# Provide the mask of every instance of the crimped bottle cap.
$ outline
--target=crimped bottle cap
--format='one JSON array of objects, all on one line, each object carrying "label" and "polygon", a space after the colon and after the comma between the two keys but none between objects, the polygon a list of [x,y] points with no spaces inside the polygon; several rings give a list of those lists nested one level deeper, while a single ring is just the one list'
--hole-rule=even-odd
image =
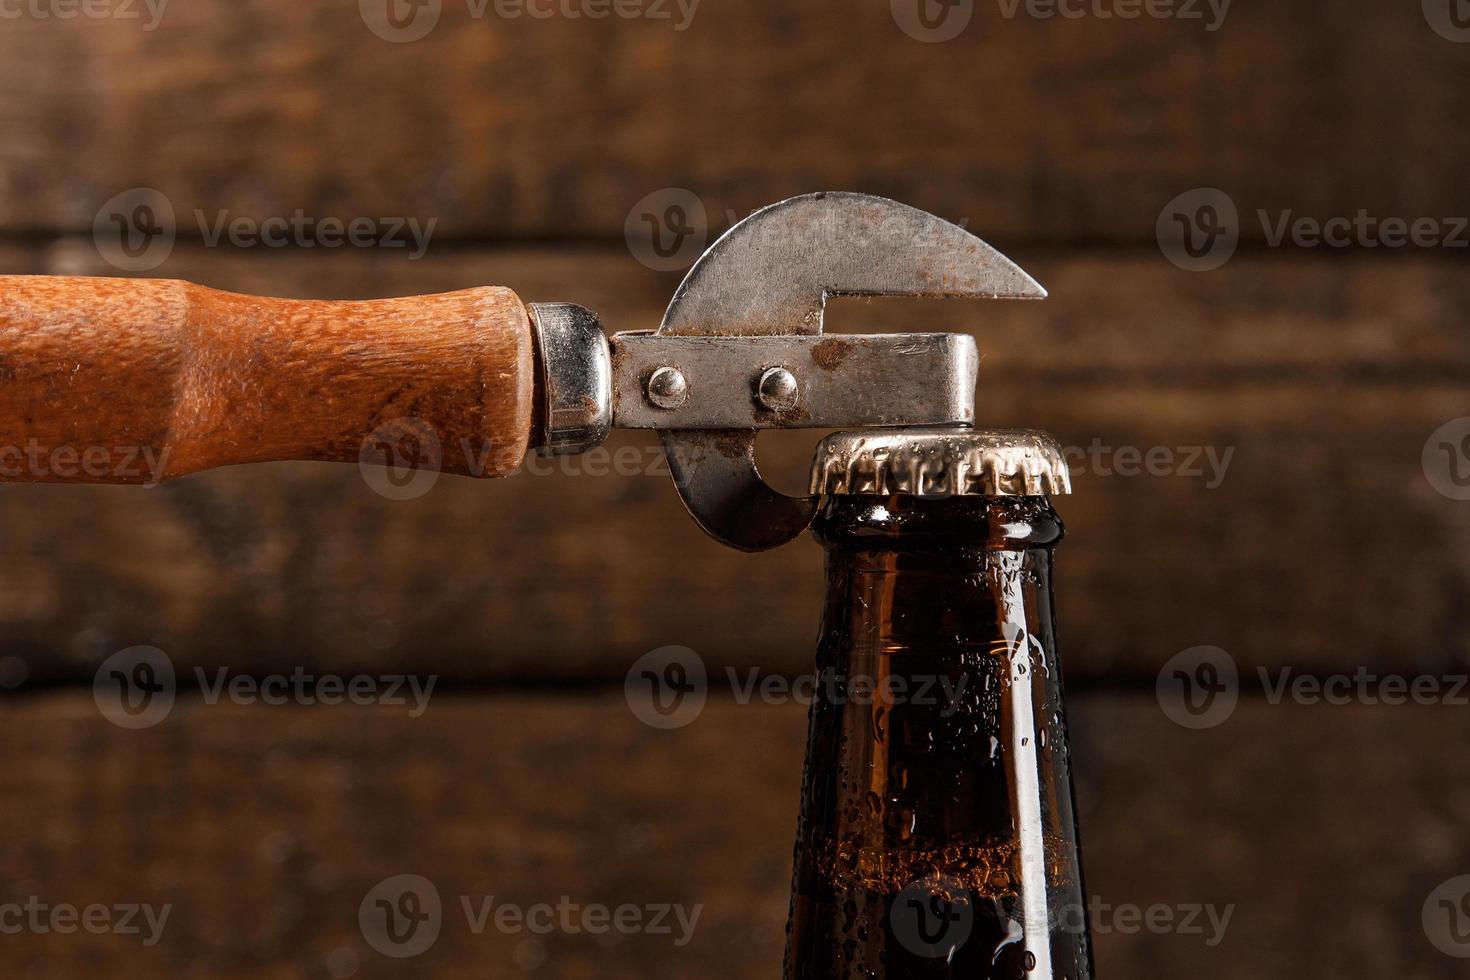
[{"label": "crimped bottle cap", "polygon": [[942,428],[910,428],[837,433],[824,440],[818,448],[812,474],[813,495],[881,495],[898,494],[934,497],[965,495],[1004,496],[1045,496],[1071,493],[1070,473],[1061,445],[1049,434],[1033,430]]}]

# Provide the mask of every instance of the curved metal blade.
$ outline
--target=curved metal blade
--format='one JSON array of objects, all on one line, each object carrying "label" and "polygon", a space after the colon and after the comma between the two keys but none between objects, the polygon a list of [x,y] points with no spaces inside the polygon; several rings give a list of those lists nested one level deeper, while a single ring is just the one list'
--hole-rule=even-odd
[{"label": "curved metal blade", "polygon": [[696,262],[675,294],[658,333],[705,335],[820,334],[827,300],[834,296],[905,296],[922,297],[1045,298],[1046,291],[1015,264],[965,229],[925,212],[884,198],[854,193],[826,193],[796,197],[756,212],[730,229]]},{"label": "curved metal blade", "polygon": [[[667,335],[758,335],[822,333],[827,300],[835,296],[1045,298],[1045,290],[1016,265],[968,231],[926,212],[883,198],[853,193],[822,193],[793,198],[761,210],[731,228],[695,264],[675,294],[658,332]],[[694,519],[716,539],[742,550],[764,550],[795,538],[810,524],[817,502],[812,498],[790,498],[766,486],[755,464],[755,431],[734,430],[714,432],[664,432],[661,437],[681,496]]]}]

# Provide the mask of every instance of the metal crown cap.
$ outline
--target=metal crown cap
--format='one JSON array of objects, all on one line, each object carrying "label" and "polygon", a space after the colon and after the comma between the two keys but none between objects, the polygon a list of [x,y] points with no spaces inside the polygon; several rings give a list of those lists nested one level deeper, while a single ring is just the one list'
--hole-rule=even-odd
[{"label": "metal crown cap", "polygon": [[812,474],[813,495],[879,495],[898,494],[936,497],[962,495],[1009,496],[1037,496],[1071,494],[1070,474],[1061,445],[1049,434],[1033,430],[942,428],[910,428],[837,433],[825,439],[818,448]]}]

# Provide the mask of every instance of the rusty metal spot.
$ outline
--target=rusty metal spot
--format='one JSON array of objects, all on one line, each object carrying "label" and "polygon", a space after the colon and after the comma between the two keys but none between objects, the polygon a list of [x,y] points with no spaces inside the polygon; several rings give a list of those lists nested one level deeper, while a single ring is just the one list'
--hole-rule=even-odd
[{"label": "rusty metal spot", "polygon": [[847,357],[850,352],[850,345],[844,340],[837,338],[829,338],[816,345],[812,350],[811,357],[814,364],[821,369],[830,371],[838,368]]}]

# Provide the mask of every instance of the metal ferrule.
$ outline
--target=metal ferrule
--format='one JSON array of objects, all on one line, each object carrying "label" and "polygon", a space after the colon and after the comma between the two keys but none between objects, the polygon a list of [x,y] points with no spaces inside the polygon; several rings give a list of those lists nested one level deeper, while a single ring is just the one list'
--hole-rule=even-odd
[{"label": "metal ferrule", "polygon": [[609,343],[595,314],[575,304],[529,304],[528,310],[534,331],[540,377],[542,432],[535,444],[548,454],[575,454],[596,447],[606,439],[613,421],[612,373]]}]

